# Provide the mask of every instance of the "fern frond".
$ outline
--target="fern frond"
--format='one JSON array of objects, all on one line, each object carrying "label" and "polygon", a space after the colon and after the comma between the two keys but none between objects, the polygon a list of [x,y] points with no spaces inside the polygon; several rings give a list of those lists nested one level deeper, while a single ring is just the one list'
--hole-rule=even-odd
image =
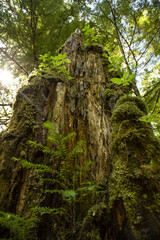
[{"label": "fern frond", "polygon": [[38,172],[38,171],[41,172],[39,171],[44,172],[48,172],[46,173],[50,172],[51,174],[52,170],[49,166],[41,164],[34,164],[24,159],[21,159],[13,157],[12,160],[19,162],[22,166],[24,168],[29,169],[33,169]]},{"label": "fern frond", "polygon": [[81,153],[83,153],[83,148],[85,145],[85,141],[81,140],[79,141],[78,142],[71,152],[68,154],[67,159],[71,159],[75,158],[75,156]]},{"label": "fern frond", "polygon": [[76,137],[77,133],[76,135],[76,132],[72,132],[67,135],[68,136],[63,137],[63,141],[62,139],[63,143],[69,142],[68,141],[74,137]]},{"label": "fern frond", "polygon": [[11,234],[13,233],[15,238],[13,239],[21,240],[30,239],[30,238],[33,233],[33,229],[36,225],[38,221],[38,219],[36,218],[25,219],[18,216],[14,214],[10,213],[8,213],[0,211],[0,226],[5,228],[8,229]]},{"label": "fern frond", "polygon": [[42,207],[36,207],[38,208],[34,208],[30,209],[34,212],[36,212],[40,213],[41,216],[45,214],[54,215],[61,214],[65,212],[65,209],[63,208],[56,208]]},{"label": "fern frond", "polygon": [[31,169],[35,168],[35,164],[32,163],[27,161],[28,160],[13,157],[12,160],[19,162],[22,166],[22,167],[27,169]]}]

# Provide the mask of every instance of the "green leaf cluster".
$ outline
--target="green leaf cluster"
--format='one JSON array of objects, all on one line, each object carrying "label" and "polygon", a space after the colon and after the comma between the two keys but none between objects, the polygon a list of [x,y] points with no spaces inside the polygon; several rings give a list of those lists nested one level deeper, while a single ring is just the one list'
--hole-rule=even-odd
[{"label": "green leaf cluster", "polygon": [[65,212],[65,209],[63,208],[56,208],[42,207],[35,207],[37,208],[32,208],[31,210],[36,213],[40,214],[42,216],[46,214],[53,215],[61,214]]},{"label": "green leaf cluster", "polygon": [[[63,76],[64,79],[68,79],[68,80],[72,79],[69,72],[67,70],[67,66],[65,65],[72,62],[67,58],[66,59],[66,54],[60,54],[56,56],[51,56],[50,53],[47,53],[43,55],[40,55],[39,60],[40,58],[41,62],[39,66],[39,70],[41,71],[42,70],[49,71],[53,71],[58,74],[58,75]],[[41,73],[36,71],[33,71],[33,74],[38,75],[42,74]]]},{"label": "green leaf cluster", "polygon": [[159,123],[160,125],[160,118],[159,114],[155,113],[151,114],[149,114],[144,116],[140,118],[141,121],[145,122],[154,123],[152,124],[156,123]]},{"label": "green leaf cluster", "polygon": [[98,36],[96,30],[92,27],[91,29],[90,25],[86,25],[82,30],[83,34],[83,44],[85,45],[92,44],[96,44],[98,41]]},{"label": "green leaf cluster", "polygon": [[25,240],[36,239],[34,235],[34,231],[38,222],[38,219],[36,218],[25,219],[18,216],[12,213],[8,213],[0,211],[0,224],[1,228],[6,229],[8,229],[10,233],[10,239],[15,240]]},{"label": "green leaf cluster", "polygon": [[36,173],[37,172],[44,172],[48,173],[52,172],[51,168],[49,166],[41,164],[35,164],[28,161],[27,160],[13,157],[12,160],[19,162],[22,166],[23,168],[30,169],[34,169]]},{"label": "green leaf cluster", "polygon": [[121,85],[122,84],[124,86],[130,85],[130,84],[133,79],[135,75],[136,74],[130,74],[128,70],[126,73],[125,71],[122,77],[123,78],[111,78],[110,81],[116,84]]},{"label": "green leaf cluster", "polygon": [[[80,179],[90,171],[92,165],[92,161],[87,161],[83,166],[79,166],[76,160],[78,154],[82,154],[85,143],[83,140],[77,142],[72,149],[69,149],[68,146],[76,137],[76,133],[72,132],[66,135],[59,133],[56,129],[56,124],[46,121],[44,125],[48,132],[47,142],[46,145],[42,145],[34,141],[29,141],[26,143],[33,148],[37,148],[44,153],[48,159],[48,163],[45,164],[28,162],[27,160],[21,159],[13,158],[13,160],[19,162],[23,168],[31,169],[37,173],[42,173],[35,176],[39,176],[39,180],[47,186],[43,193],[48,197],[52,195],[56,198],[61,199],[61,203],[59,207],[49,206],[43,206],[31,209],[33,212],[37,214],[41,217],[46,214],[51,216],[58,215],[63,216],[65,213],[70,214],[71,209],[77,202],[81,201],[85,201],[85,198],[89,195],[95,195],[99,196],[104,193],[106,189],[95,182],[91,181],[83,181],[82,179],[80,184]],[[55,167],[53,169],[52,164],[54,162]]]},{"label": "green leaf cluster", "polygon": [[[35,163],[30,162],[24,159],[13,158],[14,161],[18,161],[22,166],[23,168],[32,169],[36,172],[46,173],[50,173],[52,177],[50,178],[42,178],[39,180],[54,186],[54,189],[49,189],[45,190],[45,193],[53,194],[57,194],[61,195],[63,199],[69,201],[73,201],[77,195],[76,190],[72,189],[73,185],[77,180],[81,170],[76,166],[73,167],[76,169],[72,176],[70,174],[71,170],[75,157],[79,154],[83,153],[83,148],[86,143],[82,140],[78,141],[73,148],[69,151],[67,145],[72,139],[76,137],[76,133],[74,132],[68,134],[68,135],[64,136],[56,130],[55,124],[48,121],[44,123],[44,127],[48,130],[47,145],[45,146],[38,143],[34,141],[28,140],[27,144],[34,148],[37,148],[44,153],[48,155],[51,161],[58,161],[57,163],[59,167],[55,169],[53,169],[49,166],[45,164]],[[92,165],[87,163],[85,168],[90,167],[88,166]]]},{"label": "green leaf cluster", "polygon": [[76,28],[80,26],[81,22],[79,15],[80,10],[78,5],[69,1],[59,0],[49,0],[19,1],[15,0],[11,1],[5,0],[1,2],[0,19],[1,33],[2,33],[1,37],[2,49],[0,59],[0,63],[4,64],[8,63],[10,65],[10,69],[17,75],[22,73],[26,74],[27,73],[29,74],[33,69],[38,67],[39,63],[39,57],[47,52],[51,52],[51,55],[55,55],[58,49],[63,45],[65,41]]},{"label": "green leaf cluster", "polygon": [[115,54],[114,55],[112,54],[111,53],[109,57],[108,55],[104,53],[103,56],[104,57],[108,59],[110,63],[109,65],[108,63],[109,72],[116,72],[120,74],[122,70],[122,65],[124,60],[123,56]]}]

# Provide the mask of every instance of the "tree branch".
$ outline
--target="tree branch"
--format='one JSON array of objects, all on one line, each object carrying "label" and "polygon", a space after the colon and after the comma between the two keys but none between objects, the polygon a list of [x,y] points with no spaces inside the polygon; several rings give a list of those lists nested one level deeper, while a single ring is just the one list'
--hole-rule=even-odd
[{"label": "tree branch", "polygon": [[[121,41],[120,36],[124,39],[128,46],[128,42],[127,41],[121,33],[117,25],[116,17],[114,11],[114,10],[111,5],[109,1],[107,0],[106,1],[108,4],[110,8],[113,18],[112,22],[114,25],[116,29],[117,37],[121,51],[122,55],[123,55],[124,59],[127,69],[131,75],[131,70],[129,66],[129,64],[127,60],[123,46]],[[135,83],[133,81],[132,83],[132,87],[137,97],[138,96],[140,95],[140,94],[138,89]],[[135,57],[134,55],[133,53],[133,57]]]},{"label": "tree branch", "polygon": [[7,51],[2,48],[0,48],[0,50],[5,56],[6,54],[7,59],[8,58],[13,62],[20,68],[25,72],[26,75],[27,73],[27,77],[29,75],[26,69],[21,66],[15,59],[6,52]]},{"label": "tree branch", "polygon": [[153,110],[151,114],[153,114],[156,108],[156,106],[158,102],[160,95],[160,89],[158,89],[157,94],[158,92],[155,104]]},{"label": "tree branch", "polygon": [[156,86],[152,86],[154,87],[148,91],[144,94],[143,99],[145,97],[150,93],[157,87],[158,87],[159,84],[160,86],[160,82],[159,81],[154,85]]},{"label": "tree branch", "polygon": [[12,104],[0,104],[0,106],[8,106],[12,107],[14,105]]},{"label": "tree branch", "polygon": [[159,26],[156,32],[148,43],[145,47],[146,50],[142,52],[142,53],[138,59],[137,61],[139,61],[148,50],[148,48],[152,42],[159,31],[160,29],[160,28]]}]

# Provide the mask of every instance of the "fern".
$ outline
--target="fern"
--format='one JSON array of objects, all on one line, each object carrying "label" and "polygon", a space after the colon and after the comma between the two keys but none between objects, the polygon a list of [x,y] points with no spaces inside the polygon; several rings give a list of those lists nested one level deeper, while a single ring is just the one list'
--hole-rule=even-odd
[{"label": "fern", "polygon": [[32,211],[40,214],[41,216],[45,214],[54,215],[61,214],[66,211],[65,210],[64,208],[56,208],[42,207],[36,207],[38,208],[33,208],[31,209]]},{"label": "fern", "polygon": [[75,202],[77,202],[83,197],[89,194],[96,193],[100,190],[96,184],[92,182],[87,182],[82,186],[78,188],[79,180],[82,176],[82,174],[86,175],[87,172],[89,172],[92,165],[91,161],[86,162],[84,166],[80,167],[76,164],[76,160],[77,155],[83,153],[83,149],[86,143],[82,140],[78,141],[70,151],[68,148],[69,143],[77,136],[75,132],[70,133],[65,136],[57,131],[55,125],[49,122],[45,122],[44,126],[48,131],[47,145],[45,146],[34,141],[28,141],[27,143],[33,148],[37,148],[48,156],[50,164],[55,163],[55,169],[52,169],[51,167],[44,164],[33,163],[28,161],[24,159],[20,159],[14,158],[13,159],[21,164],[23,168],[31,169],[38,173],[49,173],[45,179],[45,177],[41,178],[41,174],[37,174],[39,177],[39,181],[43,182],[49,188],[44,191],[45,194],[54,194],[54,198],[61,199],[61,208],[50,208],[47,206],[31,209],[35,212],[42,216],[46,214],[53,216],[58,214],[62,215],[66,210],[66,213],[70,215],[74,210],[71,211],[71,208],[75,207]]},{"label": "fern", "polygon": [[21,159],[13,157],[12,160],[19,162],[22,166],[24,168],[31,169],[35,168],[35,164],[32,163],[24,159]]},{"label": "fern", "polygon": [[71,200],[75,199],[76,195],[77,197],[77,192],[73,190],[63,190],[65,191],[61,191],[61,193],[64,199]]},{"label": "fern", "polygon": [[41,164],[34,164],[24,159],[21,159],[13,157],[12,160],[19,162],[22,166],[23,168],[32,169],[33,169],[37,172],[42,172],[51,173],[52,171],[52,170],[49,166]]},{"label": "fern", "polygon": [[18,216],[14,214],[10,213],[8,213],[0,211],[0,226],[5,229],[8,229],[12,238],[10,239],[21,240],[26,240],[33,239],[33,236],[35,228],[38,222],[38,219],[36,218],[25,219]]},{"label": "fern", "polygon": [[54,185],[52,184],[57,184],[63,188],[65,188],[66,185],[62,182],[64,181],[59,180],[58,178],[54,179],[48,178],[43,178],[45,179],[40,179],[41,182],[43,182],[47,183],[51,185],[51,184]]},{"label": "fern", "polygon": [[69,154],[68,152],[67,159],[71,159],[75,158],[77,154],[83,153],[83,146],[85,145],[85,141],[82,140],[81,139]]}]

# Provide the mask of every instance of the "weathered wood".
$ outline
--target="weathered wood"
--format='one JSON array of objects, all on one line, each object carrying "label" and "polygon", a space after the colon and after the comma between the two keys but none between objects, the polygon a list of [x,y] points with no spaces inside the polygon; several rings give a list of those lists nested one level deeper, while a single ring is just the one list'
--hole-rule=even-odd
[{"label": "weathered wood", "polygon": [[[45,204],[54,208],[59,205],[60,199],[54,198],[46,198],[44,192],[45,184],[37,179],[42,178],[44,174],[36,173],[31,169],[24,169],[18,164],[10,159],[13,157],[22,158],[34,163],[39,162],[45,164],[46,156],[37,149],[33,149],[27,144],[27,140],[34,140],[45,146],[47,133],[42,124],[46,121],[54,122],[58,132],[67,134],[74,131],[77,133],[76,139],[70,143],[68,147],[72,148],[77,140],[83,140],[87,143],[84,148],[84,152],[76,158],[76,163],[81,169],[87,162],[92,161],[90,171],[85,174],[80,174],[79,182],[88,181],[93,181],[103,186],[104,191],[99,197],[87,198],[85,203],[77,203],[72,207],[73,213],[72,239],[103,240],[107,239],[111,240],[132,239],[134,240],[149,240],[150,234],[146,234],[144,239],[143,238],[143,231],[151,231],[148,220],[146,227],[142,222],[141,229],[137,230],[141,225],[135,225],[128,218],[129,211],[126,206],[124,199],[119,199],[119,195],[113,194],[115,190],[110,188],[113,186],[118,187],[113,181],[113,177],[116,172],[114,163],[117,156],[113,144],[114,137],[111,138],[112,127],[111,118],[116,102],[119,97],[129,90],[109,82],[110,75],[106,61],[103,57],[103,49],[99,46],[88,46],[84,48],[82,45],[81,33],[78,31],[70,36],[60,51],[66,54],[71,61],[67,66],[73,79],[64,81],[53,73],[42,72],[40,76],[31,77],[28,85],[19,90],[14,107],[14,113],[7,130],[2,133],[0,137],[0,211],[11,212],[27,218],[31,216],[30,208],[39,207]],[[43,220],[39,223],[39,227],[37,231],[37,239],[44,240],[64,239],[61,233],[63,223],[63,229],[70,229],[67,217],[62,219],[61,217],[50,218],[44,216]],[[85,217],[82,227],[75,224],[75,214],[80,221]],[[129,156],[124,154],[120,150],[119,157],[124,156],[125,163],[130,161]],[[119,123],[116,136],[124,127]],[[155,236],[159,236],[160,232],[156,226]],[[71,168],[71,174],[74,170],[75,162],[73,162]],[[145,212],[147,220],[151,213]],[[124,192],[126,185],[123,188],[123,180],[121,186]],[[57,162],[53,161],[53,170]],[[0,236],[4,237],[3,232],[0,231]],[[158,227],[159,221],[157,216],[156,221]],[[134,235],[135,231],[141,234]],[[110,87],[105,87],[107,82]],[[139,217],[143,217],[142,212]],[[155,213],[152,218],[156,218]]]}]

